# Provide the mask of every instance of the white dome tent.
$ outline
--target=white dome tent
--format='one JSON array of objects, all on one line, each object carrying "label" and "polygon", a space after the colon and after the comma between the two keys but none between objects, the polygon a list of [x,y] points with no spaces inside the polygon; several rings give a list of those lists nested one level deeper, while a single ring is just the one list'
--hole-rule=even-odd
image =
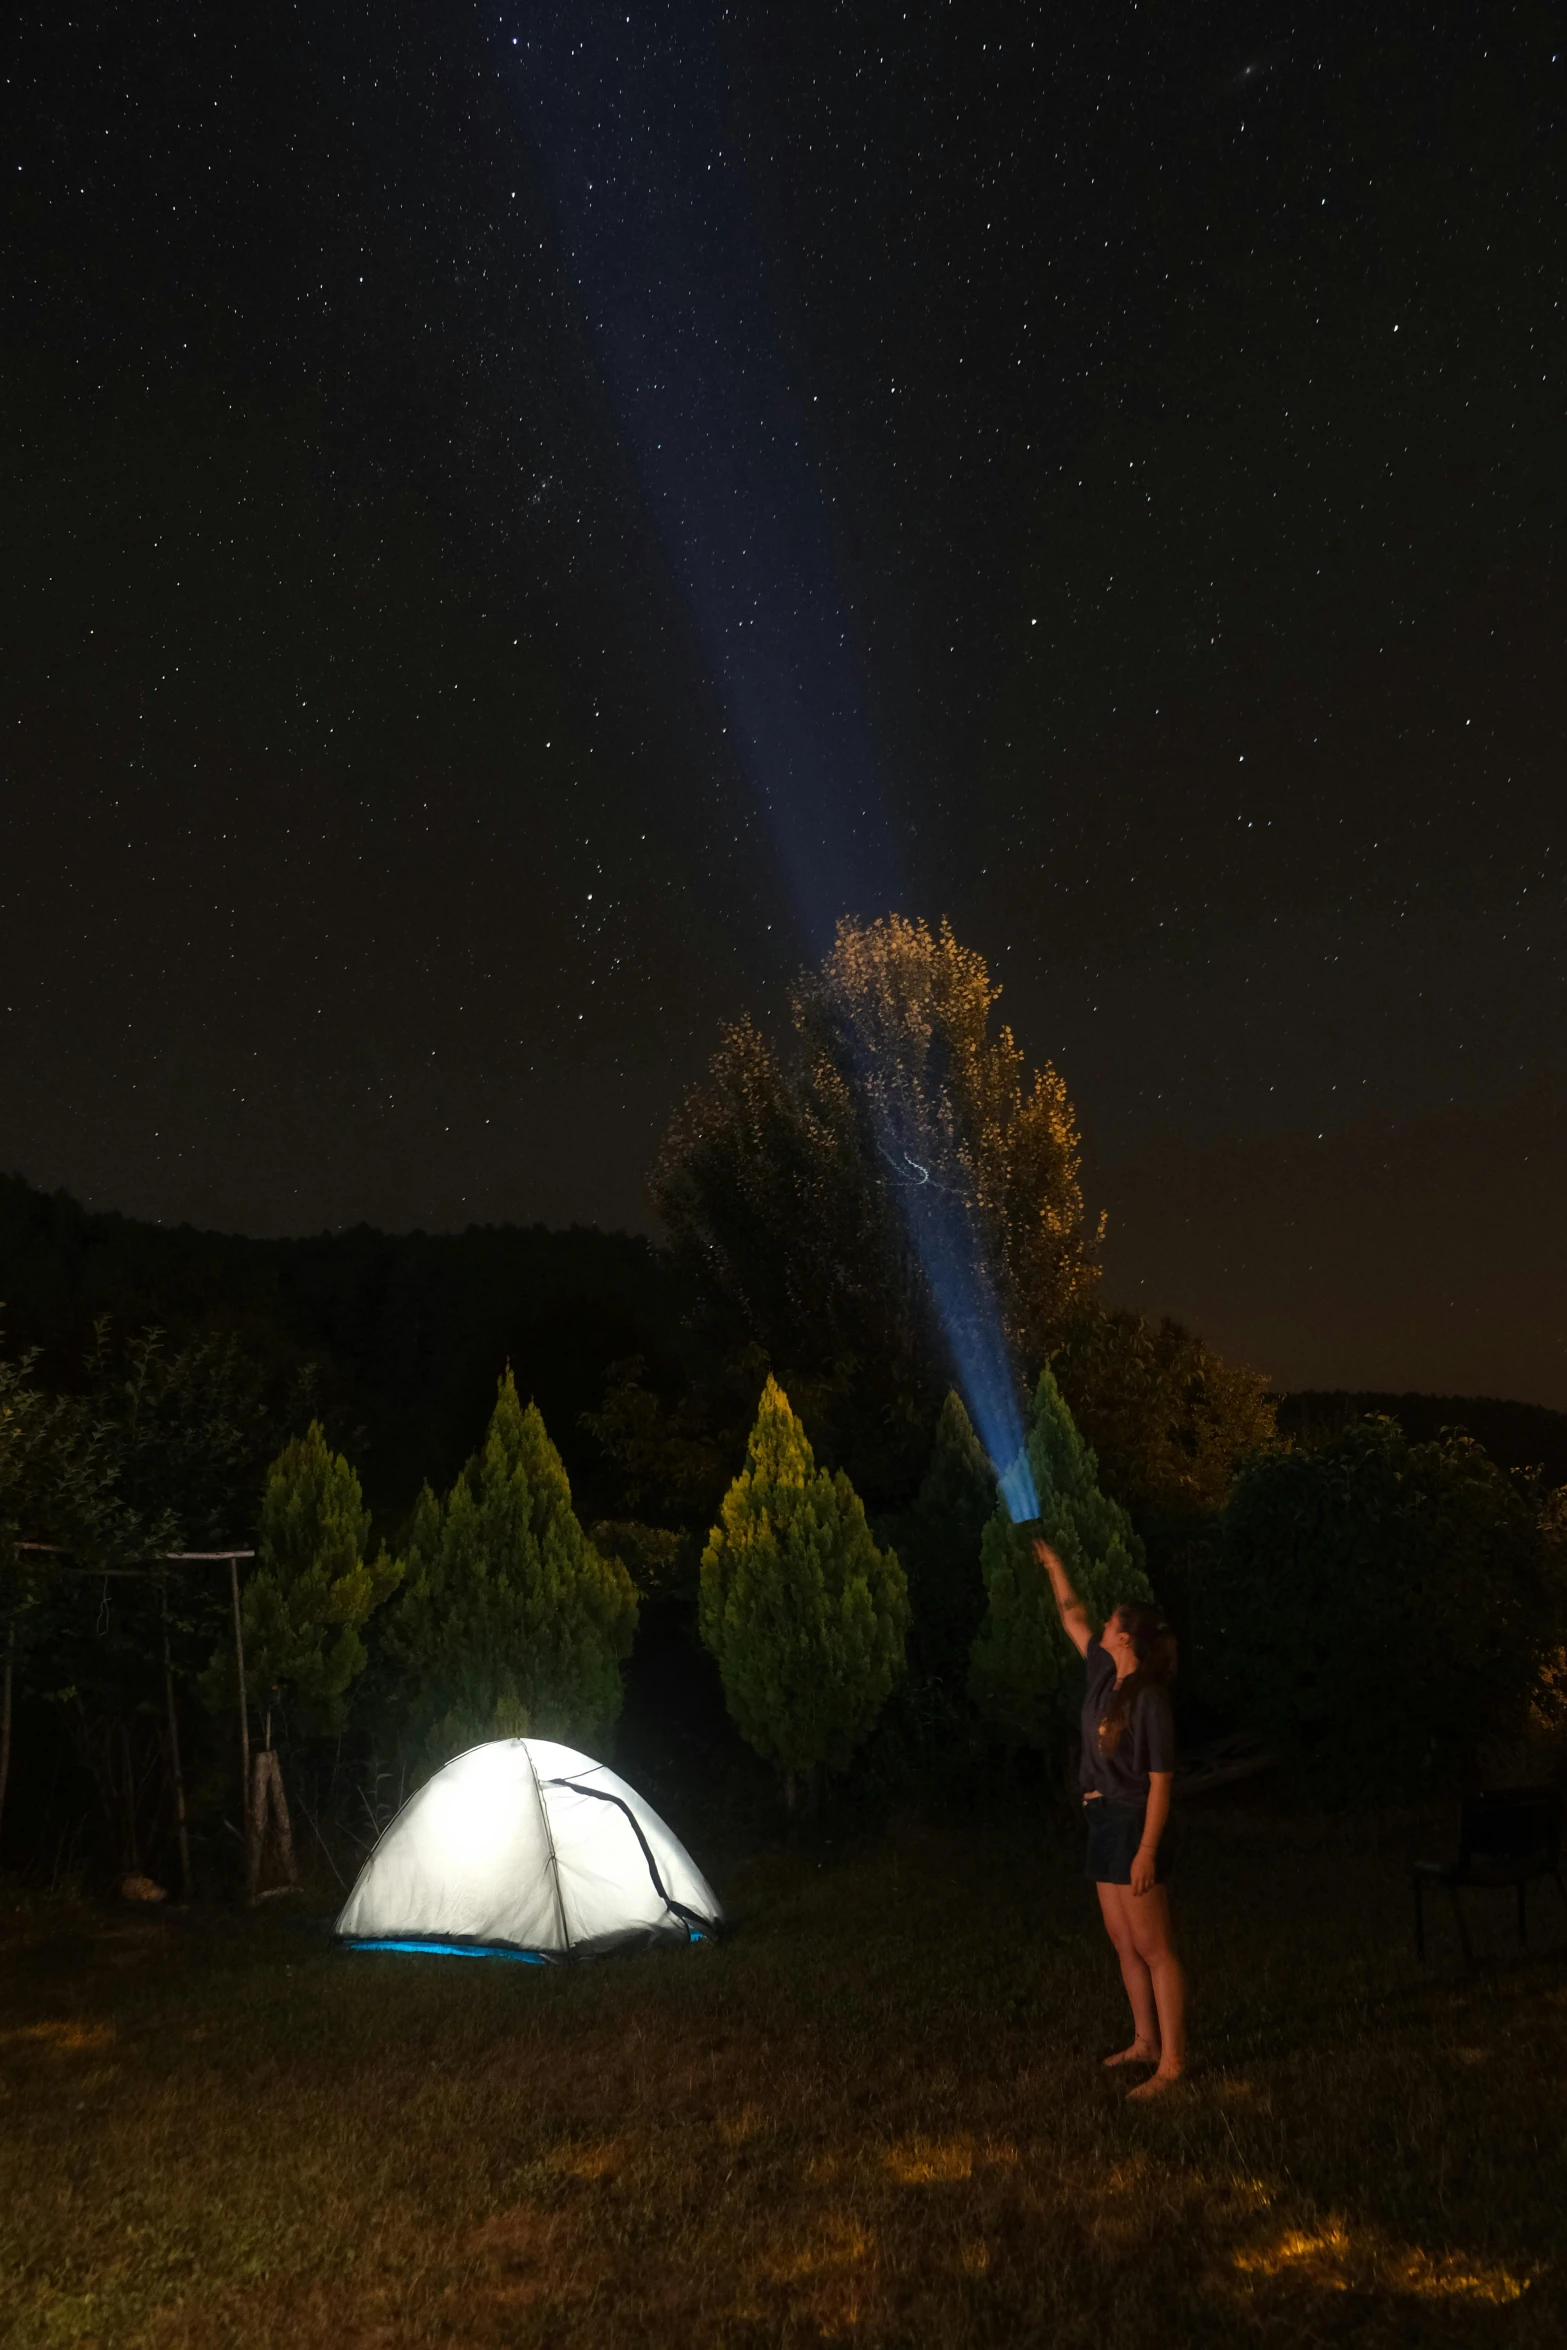
[{"label": "white dome tent", "polygon": [[604,1766],[565,1746],[531,1737],[486,1743],[453,1759],[412,1797],[380,1838],[336,1922],[335,1935],[351,1947],[519,1957],[545,1963],[666,1942],[685,1943],[712,1936],[723,1924],[722,1907],[670,1828],[629,1785]]}]

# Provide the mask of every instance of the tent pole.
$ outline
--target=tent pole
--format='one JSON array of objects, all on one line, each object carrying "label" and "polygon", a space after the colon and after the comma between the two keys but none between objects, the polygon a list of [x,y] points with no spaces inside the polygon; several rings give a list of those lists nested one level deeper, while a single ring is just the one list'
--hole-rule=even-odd
[{"label": "tent pole", "polygon": [[571,1947],[561,1890],[559,1866],[547,1809],[530,1750],[524,1742],[524,1750],[533,1782],[545,1835],[555,1893],[557,1913],[563,1953],[569,1960]]}]

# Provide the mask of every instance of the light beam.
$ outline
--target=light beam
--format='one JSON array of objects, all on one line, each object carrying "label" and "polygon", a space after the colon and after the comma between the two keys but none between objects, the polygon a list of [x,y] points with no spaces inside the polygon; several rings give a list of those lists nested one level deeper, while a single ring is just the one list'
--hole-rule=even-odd
[{"label": "light beam", "polygon": [[[840,914],[894,906],[902,894],[871,743],[827,493],[816,457],[815,403],[804,398],[789,366],[714,9],[700,2],[636,11],[576,0],[527,12],[515,53],[547,186],[609,391],[809,942],[824,952]],[[965,1194],[941,1182],[886,1118],[884,1089],[862,1086],[950,1354],[952,1371],[1014,1518],[1037,1514],[1013,1369],[981,1237]]]}]

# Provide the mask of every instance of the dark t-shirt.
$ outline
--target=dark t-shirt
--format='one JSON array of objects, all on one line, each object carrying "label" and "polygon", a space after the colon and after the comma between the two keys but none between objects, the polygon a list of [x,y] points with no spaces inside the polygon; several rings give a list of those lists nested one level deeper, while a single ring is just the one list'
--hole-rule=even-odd
[{"label": "dark t-shirt", "polygon": [[1087,1685],[1081,1716],[1082,1744],[1079,1787],[1130,1807],[1147,1803],[1151,1772],[1171,1772],[1175,1766],[1175,1741],[1173,1712],[1168,1689],[1155,1683],[1144,1687],[1133,1697],[1130,1719],[1111,1757],[1100,1753],[1097,1727],[1110,1702],[1116,1679],[1115,1663],[1097,1639],[1091,1639],[1084,1657]]}]

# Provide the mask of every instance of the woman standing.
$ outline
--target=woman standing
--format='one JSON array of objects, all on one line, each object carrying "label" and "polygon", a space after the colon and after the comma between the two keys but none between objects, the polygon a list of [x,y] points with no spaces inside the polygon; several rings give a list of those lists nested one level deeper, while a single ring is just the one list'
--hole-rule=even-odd
[{"label": "woman standing", "polygon": [[1169,1816],[1175,1757],[1173,1716],[1168,1689],[1176,1668],[1175,1639],[1158,1608],[1134,1602],[1117,1608],[1097,1640],[1058,1554],[1040,1537],[1034,1553],[1048,1574],[1064,1629],[1087,1665],[1079,1777],[1088,1829],[1086,1873],[1095,1882],[1106,1928],[1115,1948],[1133,2015],[1134,2035],[1128,2047],[1104,2059],[1106,2065],[1152,2064],[1155,2072],[1129,2094],[1139,2100],[1159,2095],[1179,2079],[1184,2067],[1185,1978],[1173,1944],[1161,1843]]}]

